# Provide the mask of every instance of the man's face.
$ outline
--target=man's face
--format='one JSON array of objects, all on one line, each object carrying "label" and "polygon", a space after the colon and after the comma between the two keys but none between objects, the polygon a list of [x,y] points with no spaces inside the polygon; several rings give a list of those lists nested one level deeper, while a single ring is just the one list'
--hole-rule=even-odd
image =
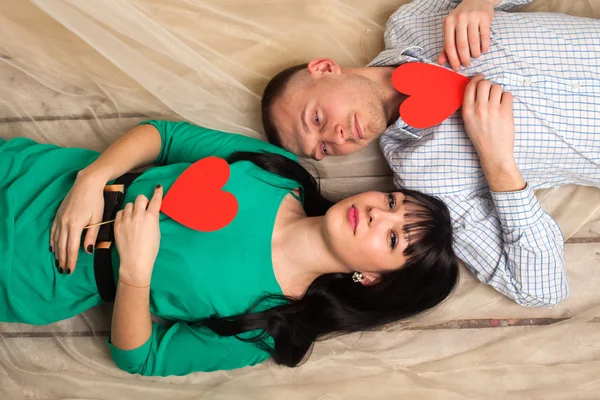
[{"label": "man's face", "polygon": [[327,70],[311,70],[312,62],[307,70],[300,71],[291,79],[282,95],[273,105],[271,113],[284,148],[300,156],[320,160],[327,156],[338,156],[356,152],[364,148],[384,132],[387,126],[387,118],[382,91],[376,83],[365,77],[359,75],[342,73],[339,67]]}]

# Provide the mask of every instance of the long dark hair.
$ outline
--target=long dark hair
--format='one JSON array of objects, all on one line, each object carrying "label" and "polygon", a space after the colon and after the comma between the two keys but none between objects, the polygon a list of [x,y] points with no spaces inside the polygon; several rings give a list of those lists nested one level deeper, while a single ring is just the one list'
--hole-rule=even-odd
[{"label": "long dark hair", "polygon": [[[261,333],[249,339],[239,339],[255,342],[270,353],[276,363],[292,367],[299,365],[317,338],[333,333],[348,333],[367,330],[420,313],[439,304],[453,291],[458,279],[458,261],[452,249],[452,232],[448,208],[438,199],[413,190],[400,189],[407,201],[418,205],[412,216],[414,222],[405,225],[408,234],[414,238],[405,250],[406,263],[399,269],[383,274],[378,283],[368,286],[353,282],[351,274],[341,273],[324,274],[313,281],[304,295],[300,299],[271,295],[262,299],[245,313],[239,315],[205,320],[200,322],[221,336],[231,336],[257,330]],[[231,163],[248,160],[261,168],[280,176],[296,181],[303,189],[305,211],[308,216],[324,215],[333,203],[322,196],[316,179],[298,163],[281,155],[268,153],[237,152],[227,159]],[[265,301],[273,301],[273,307],[264,311],[252,312]],[[269,335],[274,341],[274,347],[267,345]]]}]

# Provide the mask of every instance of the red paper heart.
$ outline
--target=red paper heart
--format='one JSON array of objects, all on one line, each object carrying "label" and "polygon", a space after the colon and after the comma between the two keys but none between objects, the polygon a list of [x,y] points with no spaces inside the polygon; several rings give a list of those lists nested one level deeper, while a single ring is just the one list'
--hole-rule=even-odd
[{"label": "red paper heart", "polygon": [[420,63],[405,63],[396,68],[392,75],[392,84],[396,90],[409,96],[402,103],[399,110],[401,118],[409,125],[416,128],[427,128],[439,124],[459,109],[463,102],[465,88],[471,79],[447,69],[430,64]]},{"label": "red paper heart", "polygon": [[163,199],[161,211],[177,222],[189,228],[200,231],[207,232],[218,230],[228,225],[236,216],[238,209],[238,203],[233,194],[222,190],[230,175],[229,164],[223,159],[216,157],[209,157],[196,162],[186,169],[173,184]]}]

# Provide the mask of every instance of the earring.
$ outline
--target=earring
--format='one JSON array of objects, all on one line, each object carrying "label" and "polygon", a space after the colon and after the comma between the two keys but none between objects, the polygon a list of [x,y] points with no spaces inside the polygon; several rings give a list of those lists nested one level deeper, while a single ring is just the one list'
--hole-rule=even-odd
[{"label": "earring", "polygon": [[352,276],[352,280],[356,283],[360,283],[363,279],[363,274],[360,272],[354,272]]}]

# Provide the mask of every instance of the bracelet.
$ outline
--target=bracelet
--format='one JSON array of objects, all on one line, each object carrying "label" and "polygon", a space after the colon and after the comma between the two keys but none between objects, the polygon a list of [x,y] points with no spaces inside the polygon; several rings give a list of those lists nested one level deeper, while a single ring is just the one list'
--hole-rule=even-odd
[{"label": "bracelet", "polygon": [[141,286],[137,286],[129,284],[125,282],[120,279],[119,278],[119,282],[122,283],[127,286],[135,288],[147,288],[151,285]]}]

